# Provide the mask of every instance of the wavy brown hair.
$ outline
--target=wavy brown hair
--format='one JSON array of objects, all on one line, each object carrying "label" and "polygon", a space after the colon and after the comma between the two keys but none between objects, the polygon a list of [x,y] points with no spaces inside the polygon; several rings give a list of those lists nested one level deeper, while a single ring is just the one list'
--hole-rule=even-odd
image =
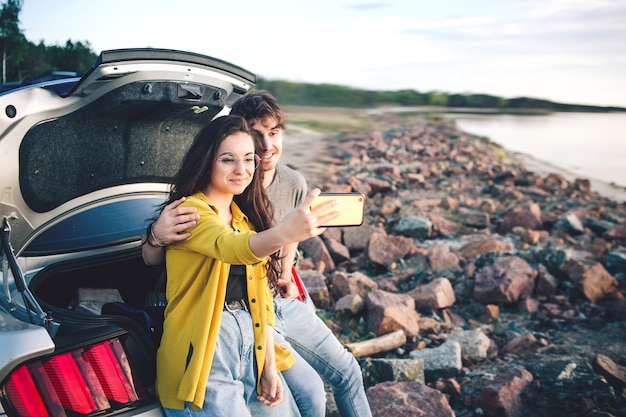
[{"label": "wavy brown hair", "polygon": [[[235,115],[217,117],[198,133],[183,159],[180,167],[172,180],[169,197],[162,207],[184,196],[188,196],[206,189],[210,184],[211,173],[216,162],[217,152],[220,145],[228,136],[242,132],[252,136],[256,154],[262,154],[262,143],[258,133],[251,128],[243,117]],[[273,211],[273,206],[267,195],[263,186],[263,169],[257,169],[254,174],[251,183],[241,194],[234,197],[236,203],[249,219],[257,232],[269,229],[272,225]],[[278,253],[271,255],[268,265],[268,280],[272,289],[276,289],[276,284],[280,275],[280,265]]]},{"label": "wavy brown hair", "polygon": [[233,105],[230,114],[243,116],[251,126],[255,120],[273,119],[277,123],[277,127],[285,129],[286,123],[286,116],[283,110],[274,96],[266,90],[259,90],[247,94],[240,98]]}]

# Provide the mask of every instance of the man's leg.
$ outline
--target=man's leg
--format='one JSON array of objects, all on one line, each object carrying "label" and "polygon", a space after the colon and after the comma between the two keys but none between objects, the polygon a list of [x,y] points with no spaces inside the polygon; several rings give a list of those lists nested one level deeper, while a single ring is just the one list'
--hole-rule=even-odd
[{"label": "man's leg", "polygon": [[276,314],[275,335],[275,342],[289,349],[297,361],[290,369],[281,372],[302,416],[303,417],[324,417],[326,412],[326,394],[323,382],[317,372],[299,354],[284,337],[284,327],[283,313],[279,304],[275,304]]},{"label": "man's leg", "polygon": [[307,305],[294,299],[275,299],[276,303],[280,308],[285,327],[285,337],[294,349],[319,373],[330,383],[338,409],[343,417],[371,417],[371,410],[365,394],[360,366],[352,354],[344,347],[323,322]]}]

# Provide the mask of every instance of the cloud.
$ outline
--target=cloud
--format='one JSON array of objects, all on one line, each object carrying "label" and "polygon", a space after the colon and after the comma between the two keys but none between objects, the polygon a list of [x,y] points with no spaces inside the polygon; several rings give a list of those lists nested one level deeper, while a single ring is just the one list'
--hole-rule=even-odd
[{"label": "cloud", "polygon": [[360,11],[365,11],[376,10],[385,9],[390,7],[392,6],[388,3],[361,3],[357,4],[347,5],[346,8],[348,9]]}]

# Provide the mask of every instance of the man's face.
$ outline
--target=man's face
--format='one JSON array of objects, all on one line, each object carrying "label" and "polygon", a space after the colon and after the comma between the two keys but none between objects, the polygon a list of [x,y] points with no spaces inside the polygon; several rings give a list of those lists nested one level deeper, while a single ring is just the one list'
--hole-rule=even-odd
[{"label": "man's face", "polygon": [[252,128],[257,131],[262,135],[263,149],[263,153],[261,156],[261,162],[264,171],[274,170],[282,154],[283,136],[283,129],[277,126],[277,122],[272,118],[266,118],[264,119],[255,119]]}]

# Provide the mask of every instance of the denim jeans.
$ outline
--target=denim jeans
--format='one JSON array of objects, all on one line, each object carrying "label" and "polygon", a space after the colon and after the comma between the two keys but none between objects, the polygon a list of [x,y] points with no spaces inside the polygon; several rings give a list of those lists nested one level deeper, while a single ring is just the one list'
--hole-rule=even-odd
[{"label": "denim jeans", "polygon": [[206,389],[205,399],[201,410],[192,410],[190,403],[186,404],[183,410],[163,408],[168,417],[229,417],[236,416],[248,417],[252,416],[273,417],[300,417],[299,412],[287,385],[283,379],[284,397],[282,403],[274,407],[269,407],[257,400],[256,382],[257,378],[257,372],[254,356],[254,337],[252,323],[250,314],[246,310],[223,311],[217,344]]},{"label": "denim jeans", "polygon": [[326,394],[324,384],[318,373],[299,354],[284,337],[284,333],[280,329],[284,329],[281,319],[277,316],[276,323],[275,341],[281,345],[289,349],[296,360],[295,364],[289,369],[281,372],[293,396],[302,417],[324,417],[326,414]]},{"label": "denim jeans", "polygon": [[[324,378],[330,383],[338,410],[343,417],[371,417],[372,413],[365,393],[360,366],[354,357],[339,341],[309,305],[294,299],[275,298],[276,320],[276,329],[278,333],[282,333],[293,349]],[[285,375],[288,384],[291,388],[296,398],[300,395],[295,392],[299,387],[290,384],[293,377]]]}]

